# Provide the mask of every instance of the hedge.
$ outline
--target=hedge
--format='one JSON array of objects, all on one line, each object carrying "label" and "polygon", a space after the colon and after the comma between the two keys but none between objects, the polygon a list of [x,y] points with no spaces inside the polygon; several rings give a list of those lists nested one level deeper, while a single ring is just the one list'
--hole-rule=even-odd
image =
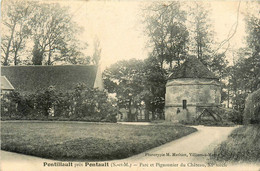
[{"label": "hedge", "polygon": [[254,92],[248,95],[247,100],[246,98],[245,108],[244,112],[243,119],[244,124],[260,124],[260,89],[259,89]]},{"label": "hedge", "polygon": [[94,121],[99,121],[116,122],[117,106],[108,98],[108,94],[104,91],[101,91],[95,88],[89,88],[83,84],[78,84],[72,91],[68,92],[61,92],[56,90],[54,86],[51,86],[44,91],[40,91],[36,93],[28,94],[24,95],[17,92],[12,92],[6,95],[2,98],[1,109],[2,116],[1,119],[25,119],[48,120],[71,120]]}]

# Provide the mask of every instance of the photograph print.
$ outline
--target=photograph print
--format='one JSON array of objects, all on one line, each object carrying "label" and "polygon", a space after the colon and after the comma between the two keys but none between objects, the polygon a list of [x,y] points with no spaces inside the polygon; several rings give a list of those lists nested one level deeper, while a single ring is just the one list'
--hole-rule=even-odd
[{"label": "photograph print", "polygon": [[260,2],[256,0],[249,1],[235,0],[220,1],[216,0],[179,0],[171,1],[103,0],[99,1],[75,0],[1,0],[0,32],[1,58],[1,134],[0,171],[33,171],[134,170],[174,170],[178,171],[195,170],[260,171]]}]

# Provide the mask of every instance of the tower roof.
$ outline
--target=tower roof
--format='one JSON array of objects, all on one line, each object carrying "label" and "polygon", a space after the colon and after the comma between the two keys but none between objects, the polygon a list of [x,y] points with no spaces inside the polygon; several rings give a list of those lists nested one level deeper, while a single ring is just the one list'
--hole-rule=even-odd
[{"label": "tower roof", "polygon": [[185,62],[169,76],[169,80],[173,79],[182,78],[198,78],[215,79],[219,79],[203,64],[202,63],[198,58],[194,57],[188,57]]}]

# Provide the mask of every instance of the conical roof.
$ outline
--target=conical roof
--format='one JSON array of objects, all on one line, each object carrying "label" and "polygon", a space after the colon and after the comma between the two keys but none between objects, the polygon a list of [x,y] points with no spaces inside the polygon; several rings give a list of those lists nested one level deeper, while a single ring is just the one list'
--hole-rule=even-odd
[{"label": "conical roof", "polygon": [[168,79],[171,80],[171,79],[184,78],[198,78],[215,79],[219,79],[203,64],[202,63],[198,58],[194,57],[188,57],[185,62],[177,69],[172,73]]}]

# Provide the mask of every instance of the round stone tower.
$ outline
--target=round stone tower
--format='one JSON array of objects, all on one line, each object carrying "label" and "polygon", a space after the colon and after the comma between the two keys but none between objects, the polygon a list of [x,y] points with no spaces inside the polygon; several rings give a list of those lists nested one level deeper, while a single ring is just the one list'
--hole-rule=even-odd
[{"label": "round stone tower", "polygon": [[207,67],[200,62],[196,57],[189,57],[181,66],[181,67],[170,75],[167,82],[166,87],[165,112],[165,119],[169,121],[177,122],[182,121],[192,121],[196,119],[201,114],[204,109],[212,109],[212,108],[220,105],[221,95],[221,90],[219,81],[217,77],[213,73],[209,71]]}]

